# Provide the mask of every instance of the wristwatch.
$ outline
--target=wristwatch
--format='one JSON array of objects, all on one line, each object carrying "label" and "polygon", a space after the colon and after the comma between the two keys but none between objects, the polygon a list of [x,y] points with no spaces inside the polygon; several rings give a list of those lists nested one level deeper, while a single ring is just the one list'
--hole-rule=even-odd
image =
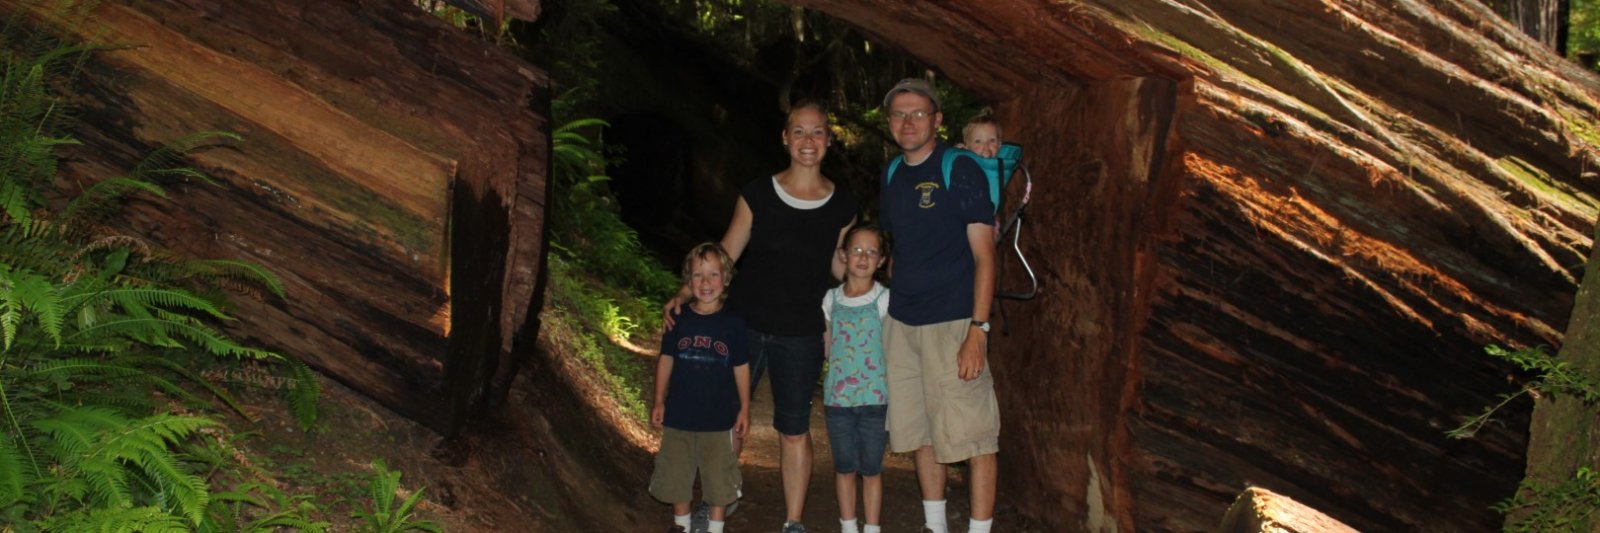
[{"label": "wristwatch", "polygon": [[985,321],[981,321],[974,319],[971,321],[971,325],[978,328],[985,333],[989,333],[991,328],[990,322]]}]

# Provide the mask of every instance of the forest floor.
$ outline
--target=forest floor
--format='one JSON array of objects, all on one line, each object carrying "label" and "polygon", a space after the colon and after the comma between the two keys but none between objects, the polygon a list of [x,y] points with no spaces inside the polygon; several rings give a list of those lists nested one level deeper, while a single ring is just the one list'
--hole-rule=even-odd
[{"label": "forest floor", "polygon": [[[334,523],[333,532],[357,529],[351,513],[372,504],[364,485],[372,476],[371,460],[381,458],[393,469],[403,472],[401,498],[423,489],[418,518],[434,521],[449,532],[517,532],[570,530],[582,512],[560,509],[571,502],[560,493],[585,489],[559,486],[550,479],[596,479],[581,472],[566,472],[540,479],[525,474],[508,483],[505,463],[476,459],[454,467],[434,457],[442,437],[425,427],[408,420],[336,382],[322,378],[321,417],[314,432],[298,430],[281,399],[271,391],[241,392],[240,398],[254,422],[236,419],[229,422],[242,436],[235,441],[252,463],[271,473],[287,494],[308,494],[322,511],[317,517]],[[740,463],[745,482],[740,506],[727,522],[728,532],[780,531],[785,517],[778,434],[771,426],[772,406],[766,380],[762,380],[752,404],[752,428]],[[811,532],[839,532],[838,509],[831,455],[819,400],[812,416],[814,459],[803,521]],[[909,454],[889,454],[885,461],[882,525],[885,532],[919,531],[923,522],[917,480]],[[612,493],[633,494],[614,505],[644,506],[633,510],[642,531],[660,533],[670,525],[670,508],[648,498],[645,487],[608,487]],[[964,531],[968,506],[963,467],[948,467],[948,519],[954,531]],[[996,522],[1013,530],[1023,529],[1003,501]],[[493,454],[537,453],[509,443]],[[582,466],[560,465],[562,469],[582,470]],[[522,461],[536,465],[540,460],[529,457]]]}]

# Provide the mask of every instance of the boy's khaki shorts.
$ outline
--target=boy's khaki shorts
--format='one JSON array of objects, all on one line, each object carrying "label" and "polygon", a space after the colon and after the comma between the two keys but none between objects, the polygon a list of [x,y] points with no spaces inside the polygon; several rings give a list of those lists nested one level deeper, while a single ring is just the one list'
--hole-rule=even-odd
[{"label": "boy's khaki shorts", "polygon": [[693,502],[693,487],[697,471],[700,476],[702,499],[711,506],[725,506],[736,501],[742,480],[732,447],[732,431],[695,432],[665,427],[650,483],[649,493],[658,500],[668,503]]},{"label": "boy's khaki shorts", "polygon": [[889,400],[887,421],[892,452],[901,453],[932,445],[937,462],[944,463],[959,462],[975,456],[997,453],[1000,422],[992,374],[987,364],[976,380],[964,381],[958,377],[957,354],[969,331],[971,321],[966,319],[920,326],[906,325],[890,317],[884,320],[884,342]]}]

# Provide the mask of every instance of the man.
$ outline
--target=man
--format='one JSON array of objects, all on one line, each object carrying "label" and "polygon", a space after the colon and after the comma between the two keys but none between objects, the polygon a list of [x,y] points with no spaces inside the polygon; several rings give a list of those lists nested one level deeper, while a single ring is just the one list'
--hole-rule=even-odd
[{"label": "man", "polygon": [[896,453],[913,451],[924,505],[926,531],[948,533],[944,511],[945,463],[968,461],[970,468],[971,533],[990,532],[995,501],[999,423],[997,402],[986,360],[989,312],[994,290],[994,207],[983,171],[971,157],[956,157],[947,181],[942,171],[942,155],[951,148],[934,138],[943,117],[935,90],[926,80],[912,78],[900,81],[884,97],[890,130],[903,152],[903,160],[881,184],[880,219],[895,241],[891,269],[895,287],[883,333],[888,375],[890,447]]}]

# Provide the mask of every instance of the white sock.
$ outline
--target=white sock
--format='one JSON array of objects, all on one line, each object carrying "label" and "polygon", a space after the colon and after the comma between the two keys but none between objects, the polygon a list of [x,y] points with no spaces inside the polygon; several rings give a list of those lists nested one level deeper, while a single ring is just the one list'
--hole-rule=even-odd
[{"label": "white sock", "polygon": [[856,519],[840,519],[841,533],[859,533]]},{"label": "white sock", "polygon": [[989,533],[993,522],[993,518],[986,520],[969,519],[969,526],[968,533]]},{"label": "white sock", "polygon": [[687,514],[683,515],[674,515],[673,520],[676,525],[682,527],[686,530],[690,527],[690,515]]},{"label": "white sock", "polygon": [[881,533],[880,526],[873,524],[868,524],[864,526],[862,533]]},{"label": "white sock", "polygon": [[708,533],[723,533],[725,524],[725,521],[709,520]]},{"label": "white sock", "polygon": [[922,500],[925,519],[925,526],[934,533],[948,533],[948,527],[945,515],[946,503],[943,499],[936,501]]}]

